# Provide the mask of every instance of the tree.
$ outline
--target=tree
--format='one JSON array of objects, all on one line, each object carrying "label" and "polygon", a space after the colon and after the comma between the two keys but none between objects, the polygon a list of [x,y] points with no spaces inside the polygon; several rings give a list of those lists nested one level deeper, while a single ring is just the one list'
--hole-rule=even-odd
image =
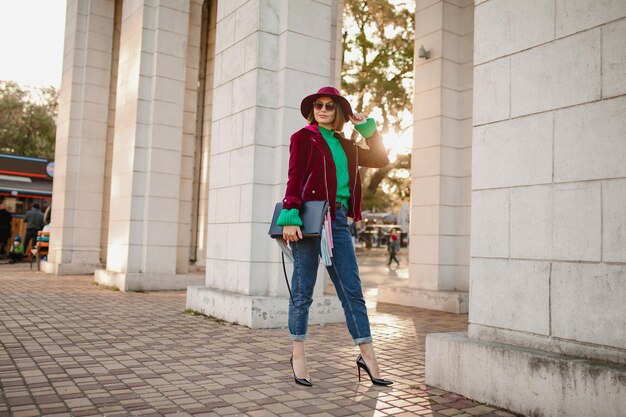
[{"label": "tree", "polygon": [[[345,0],[344,5],[343,55],[342,86],[347,95],[355,98],[356,103],[355,111],[369,114],[376,110],[380,113],[377,122],[383,135],[390,131],[402,131],[405,127],[403,117],[405,111],[412,115],[412,99],[414,48],[414,13],[399,1],[381,0]],[[374,207],[386,208],[397,200],[409,196],[408,176],[405,171],[410,168],[410,156],[402,155],[387,167],[378,170],[362,169],[361,173],[364,180],[364,207],[370,209]],[[381,190],[381,185],[393,192],[395,199]],[[403,171],[399,176],[397,170]]]},{"label": "tree", "polygon": [[375,170],[368,170],[366,180],[364,181],[363,198],[362,206],[371,210],[382,210],[386,208],[400,206],[403,201],[410,198],[410,168],[411,154],[398,155],[397,159],[386,167]]},{"label": "tree", "polygon": [[414,48],[414,14],[405,7],[393,4],[388,0],[345,0],[344,8],[343,55],[342,87],[347,94],[357,99],[356,111],[370,113],[377,107],[381,113],[382,131],[386,131],[390,128],[400,131],[404,109],[412,113],[412,97]]},{"label": "tree", "polygon": [[10,154],[53,159],[56,130],[55,118],[57,114],[58,92],[54,87],[41,88],[33,90],[23,88],[13,81],[0,81],[0,152]]}]

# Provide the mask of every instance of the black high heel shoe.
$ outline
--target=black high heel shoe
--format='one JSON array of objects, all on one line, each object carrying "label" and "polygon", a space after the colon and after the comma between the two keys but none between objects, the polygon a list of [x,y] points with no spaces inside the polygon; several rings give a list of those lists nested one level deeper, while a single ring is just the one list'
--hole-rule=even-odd
[{"label": "black high heel shoe", "polygon": [[305,378],[300,378],[296,376],[295,371],[293,367],[293,356],[291,356],[290,361],[294,378],[296,384],[302,385],[308,387],[312,387],[313,385],[311,381],[309,379]]},{"label": "black high heel shoe", "polygon": [[387,386],[393,384],[393,381],[381,378],[377,378],[373,377],[369,369],[362,356],[363,355],[359,355],[356,360],[356,363],[358,371],[359,383],[361,380],[361,369],[364,369],[367,373],[371,381],[374,385],[383,386]]}]

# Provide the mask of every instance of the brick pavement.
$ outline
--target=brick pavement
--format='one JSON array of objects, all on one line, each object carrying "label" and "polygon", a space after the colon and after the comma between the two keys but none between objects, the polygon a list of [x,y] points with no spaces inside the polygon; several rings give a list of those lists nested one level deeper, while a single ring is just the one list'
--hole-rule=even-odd
[{"label": "brick pavement", "polygon": [[392,387],[374,387],[368,382],[357,383],[355,360],[357,352],[343,324],[311,327],[308,345],[310,373],[315,386],[307,389],[294,384],[289,364],[290,346],[285,329],[253,330],[185,312],[185,292],[121,293],[94,285],[92,276],[53,276],[30,271],[23,265],[0,265],[0,416],[227,416],[232,415],[263,416],[381,416],[386,415],[421,416],[514,416],[509,413],[470,401],[458,395],[427,387],[424,383],[424,340],[426,333],[466,330],[467,316],[387,305],[375,305],[369,300],[373,333],[383,374],[396,382]]}]

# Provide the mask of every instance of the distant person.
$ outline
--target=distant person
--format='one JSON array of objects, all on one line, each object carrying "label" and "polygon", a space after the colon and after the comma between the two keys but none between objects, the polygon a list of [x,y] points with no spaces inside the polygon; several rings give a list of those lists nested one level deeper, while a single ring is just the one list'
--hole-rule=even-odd
[{"label": "distant person", "polygon": [[0,205],[0,255],[6,255],[7,252],[6,249],[9,239],[11,235],[11,228],[12,216],[10,212],[6,208],[6,203],[3,201]]},{"label": "distant person", "polygon": [[390,266],[392,261],[396,261],[397,267],[400,264],[396,256],[396,255],[400,248],[400,243],[397,230],[394,229],[390,234],[388,246],[389,256],[388,266]]},{"label": "distant person", "polygon": [[44,211],[43,219],[44,221],[44,226],[42,230],[44,231],[48,231],[50,230],[51,216],[51,205],[49,205]]},{"label": "distant person", "polygon": [[379,227],[376,229],[375,240],[375,245],[377,248],[381,246],[381,242],[382,243],[384,244],[383,240],[384,241],[383,237],[385,236],[385,232],[384,231],[381,227]]},{"label": "distant person", "polygon": [[[33,248],[35,246],[36,242],[37,233],[43,229],[44,225],[43,214],[38,203],[33,203],[31,210],[27,211],[24,218],[24,222],[26,223],[26,233],[24,239],[23,246],[25,250],[28,250],[30,244],[32,239],[33,244]],[[29,256],[28,257],[30,260],[30,252],[28,252]]]},{"label": "distant person", "polygon": [[12,244],[10,249],[9,254],[10,263],[22,262],[24,255],[24,248],[21,242],[21,238],[19,235],[15,237],[14,241]]}]

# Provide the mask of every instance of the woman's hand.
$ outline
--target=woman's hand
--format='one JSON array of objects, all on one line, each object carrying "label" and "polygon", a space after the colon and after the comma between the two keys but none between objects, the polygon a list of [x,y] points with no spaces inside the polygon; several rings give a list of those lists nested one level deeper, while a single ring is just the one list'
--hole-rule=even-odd
[{"label": "woman's hand", "polygon": [[283,240],[288,242],[289,241],[295,242],[303,238],[301,230],[299,226],[284,226],[283,229]]},{"label": "woman's hand", "polygon": [[349,115],[349,118],[351,122],[355,125],[362,124],[367,122],[367,118],[364,114],[360,113],[354,113],[353,115]]}]

